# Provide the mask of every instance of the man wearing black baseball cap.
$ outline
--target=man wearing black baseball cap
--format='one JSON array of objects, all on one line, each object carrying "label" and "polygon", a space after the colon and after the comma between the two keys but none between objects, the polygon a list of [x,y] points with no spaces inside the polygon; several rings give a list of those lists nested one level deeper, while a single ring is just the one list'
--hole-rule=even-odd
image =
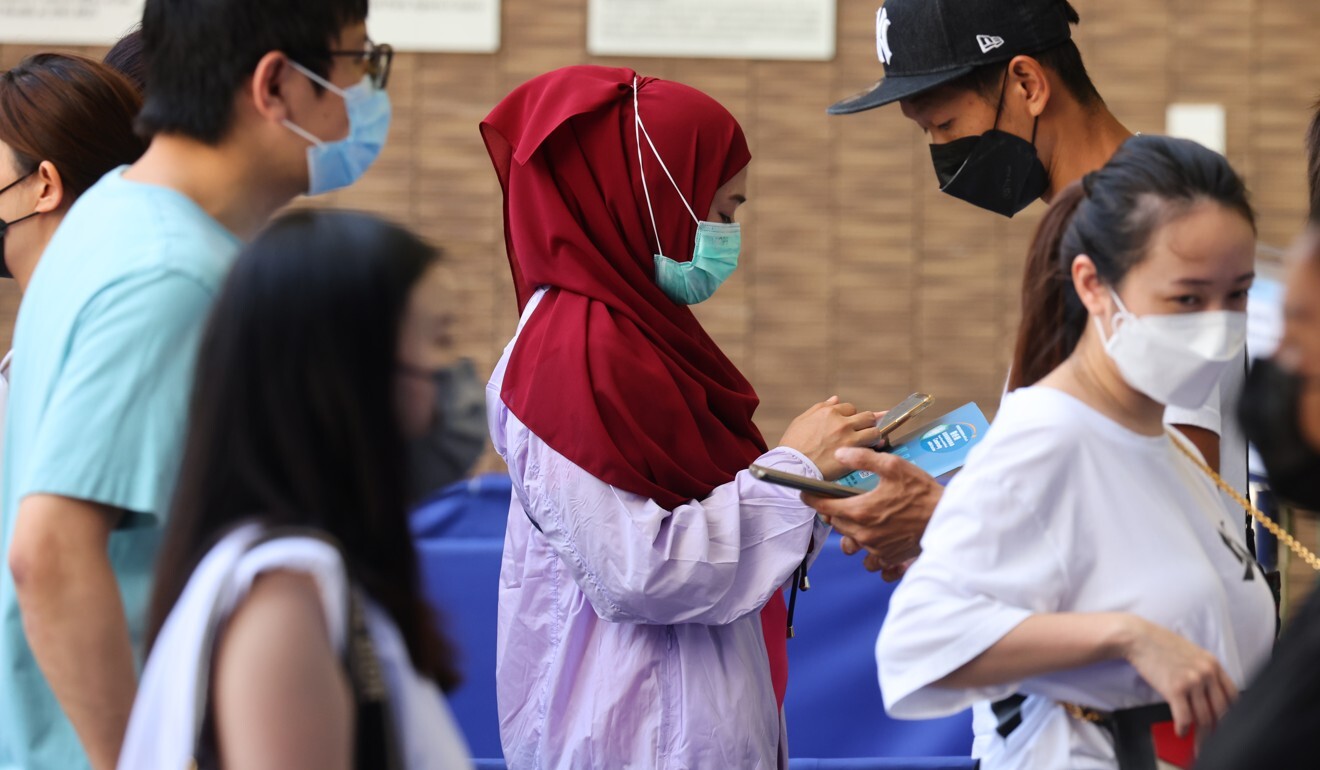
[{"label": "man wearing black baseball cap", "polygon": [[[932,161],[942,192],[1010,218],[1039,198],[1049,201],[1056,192],[1106,164],[1131,133],[1111,113],[1091,81],[1071,34],[1080,17],[1068,0],[886,0],[876,15],[877,52],[886,74],[874,87],[829,107],[830,114],[847,115],[898,102],[905,115],[930,135]],[[943,490],[924,472],[892,455],[855,451],[844,464],[872,471],[886,480],[875,491],[845,500],[808,499],[845,537],[844,550],[851,553],[867,549],[866,568],[882,571],[886,579],[896,579],[919,552],[919,540]],[[1191,439],[1214,466],[1220,458],[1220,403],[1199,411],[1170,410],[1165,418]],[[1245,489],[1245,448],[1241,446],[1243,479],[1230,479]]]},{"label": "man wearing black baseball cap", "polygon": [[1042,196],[1047,202],[1054,192],[1104,164],[1131,134],[1111,113],[1094,87],[1071,38],[1071,28],[1080,18],[1067,0],[888,0],[877,12],[877,49],[886,77],[869,90],[829,107],[830,114],[851,114],[898,102],[904,113],[932,137],[932,158],[942,191],[978,206],[1011,217]]}]

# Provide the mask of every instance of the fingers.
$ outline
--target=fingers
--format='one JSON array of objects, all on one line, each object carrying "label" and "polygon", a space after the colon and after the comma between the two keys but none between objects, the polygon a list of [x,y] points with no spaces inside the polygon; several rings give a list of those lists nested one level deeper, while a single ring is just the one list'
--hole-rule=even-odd
[{"label": "fingers", "polygon": [[881,559],[880,555],[869,551],[863,562],[865,568],[870,572],[881,572],[883,578],[883,572],[887,566],[885,562]]},{"label": "fingers", "polygon": [[1218,681],[1225,696],[1230,704],[1236,701],[1239,696],[1239,691],[1237,685],[1225,671],[1220,667],[1218,673]]},{"label": "fingers", "polygon": [[[879,473],[881,467],[880,460],[885,455],[868,448],[858,447],[846,447],[835,450],[835,459],[845,467],[855,470],[865,470]],[[865,431],[860,431],[857,435],[861,435]]]},{"label": "fingers", "polygon": [[1168,702],[1173,717],[1175,732],[1179,737],[1185,736],[1188,728],[1191,723],[1191,713],[1189,705],[1185,696],[1181,696],[1173,698],[1169,698]]},{"label": "fingers", "polygon": [[901,565],[894,567],[886,567],[881,572],[881,576],[884,581],[892,583],[896,582],[902,578],[906,571],[906,567]]},{"label": "fingers", "polygon": [[1196,725],[1208,729],[1213,729],[1215,722],[1214,712],[1211,706],[1205,684],[1198,682],[1197,686],[1192,687],[1188,693],[1187,698]]},{"label": "fingers", "polygon": [[862,546],[853,538],[845,535],[841,540],[841,549],[844,554],[850,556],[854,555],[862,550]]},{"label": "fingers", "polygon": [[[876,417],[874,412],[856,412],[854,409],[854,413],[850,416],[845,414],[848,418],[847,423],[849,427],[856,431],[861,431],[875,428]],[[841,409],[844,407],[836,407],[836,409]]]},{"label": "fingers", "polygon": [[1224,717],[1232,705],[1237,699],[1239,694],[1237,686],[1222,667],[1218,667],[1215,677],[1209,689],[1209,698],[1215,714],[1216,723]]},{"label": "fingers", "polygon": [[872,426],[868,428],[855,431],[851,438],[854,446],[860,447],[873,448],[879,445],[883,441],[883,437],[879,429]]},{"label": "fingers", "polygon": [[[1197,666],[1185,694],[1180,695],[1179,700],[1185,700],[1196,726],[1207,731],[1213,730],[1228,711],[1237,693],[1236,686],[1218,662],[1207,654],[1208,661]],[[1179,729],[1179,736],[1184,733]]]},{"label": "fingers", "polygon": [[912,463],[891,453],[874,452],[874,467],[866,468],[886,478],[905,477],[919,478],[924,481],[933,481],[931,476]]},{"label": "fingers", "polygon": [[833,518],[839,514],[841,505],[845,501],[835,498],[828,498],[803,491],[801,498],[805,504],[813,509],[830,524],[833,525]]},{"label": "fingers", "polygon": [[1217,676],[1207,689],[1208,702],[1216,725],[1227,712],[1233,700],[1224,685],[1223,679]]}]

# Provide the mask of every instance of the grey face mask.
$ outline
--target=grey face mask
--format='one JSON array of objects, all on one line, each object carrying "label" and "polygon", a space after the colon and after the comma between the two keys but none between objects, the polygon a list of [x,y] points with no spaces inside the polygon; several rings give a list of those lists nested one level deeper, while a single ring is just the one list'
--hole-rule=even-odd
[{"label": "grey face mask", "polygon": [[488,433],[484,385],[477,376],[474,362],[464,359],[435,373],[436,417],[431,431],[425,436],[412,442],[410,449],[410,498],[417,502],[466,477],[473,469],[485,449]]}]

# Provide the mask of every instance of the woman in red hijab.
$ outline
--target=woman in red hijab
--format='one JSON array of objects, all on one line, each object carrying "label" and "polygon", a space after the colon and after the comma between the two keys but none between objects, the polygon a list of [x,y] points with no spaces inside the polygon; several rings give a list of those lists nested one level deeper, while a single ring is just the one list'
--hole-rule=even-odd
[{"label": "woman in red hijab", "polygon": [[720,104],[692,88],[619,69],[579,65],[542,75],[513,91],[480,125],[503,189],[506,243],[522,321],[487,387],[493,444],[508,463],[514,486],[501,574],[497,676],[502,740],[510,768],[771,768],[787,764],[781,707],[787,674],[783,586],[825,536],[813,513],[794,492],[752,480],[745,470],[751,462],[815,478],[842,476],[834,449],[877,443],[876,416],[830,398],[794,420],[777,448],[770,451],[751,419],[758,402],[752,387],[706,334],[687,305],[707,298],[736,266],[740,238],[733,214],[744,198],[750,154],[740,125]]}]

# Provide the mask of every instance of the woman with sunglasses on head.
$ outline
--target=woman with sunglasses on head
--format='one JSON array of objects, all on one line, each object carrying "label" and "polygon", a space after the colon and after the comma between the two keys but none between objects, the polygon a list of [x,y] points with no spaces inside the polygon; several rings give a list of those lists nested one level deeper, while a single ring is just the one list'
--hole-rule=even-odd
[{"label": "woman with sunglasses on head", "polygon": [[425,434],[438,421],[436,375],[451,361],[447,293],[435,250],[404,230],[363,214],[301,211],[277,221],[242,252],[213,308],[200,348],[182,467],[158,563],[148,625],[150,649],[119,764],[124,770],[185,767],[191,758],[202,768],[408,769],[470,767],[466,746],[440,693],[457,685],[453,654],[423,596],[407,518],[407,440]]},{"label": "woman with sunglasses on head", "polygon": [[1243,543],[1241,514],[1192,444],[1162,424],[1166,405],[1196,408],[1210,396],[1225,368],[1241,360],[1246,328],[1246,297],[1254,275],[1255,227],[1244,185],[1222,156],[1186,140],[1150,136],[1129,139],[1107,166],[1060,193],[1037,233],[1032,252],[1055,260],[1056,276],[1025,296],[1023,326],[1054,329],[1050,344],[1063,364],[1007,396],[991,430],[950,485],[922,541],[922,552],[894,596],[876,648],[886,707],[894,716],[919,720],[974,708],[975,754],[985,769],[1153,767],[1157,748],[1162,759],[1186,768],[1194,751],[1190,730],[1211,731],[1245,683],[1269,656],[1274,634],[1274,605],[1268,586]]},{"label": "woman with sunglasses on head", "polygon": [[751,462],[814,478],[842,476],[834,448],[878,444],[875,415],[829,399],[794,420],[777,448],[770,450],[751,419],[758,402],[752,387],[705,332],[689,307],[708,298],[737,265],[740,240],[734,212],[745,199],[750,154],[740,125],[720,104],[693,88],[609,67],[570,67],[540,76],[515,90],[482,122],[483,135],[504,191],[506,244],[522,321],[487,387],[492,440],[509,466],[514,485],[501,573],[497,678],[502,740],[510,768],[728,767],[769,769],[787,763],[780,706],[786,681],[787,608],[779,592],[826,534],[797,492],[755,481],[746,470]]}]

